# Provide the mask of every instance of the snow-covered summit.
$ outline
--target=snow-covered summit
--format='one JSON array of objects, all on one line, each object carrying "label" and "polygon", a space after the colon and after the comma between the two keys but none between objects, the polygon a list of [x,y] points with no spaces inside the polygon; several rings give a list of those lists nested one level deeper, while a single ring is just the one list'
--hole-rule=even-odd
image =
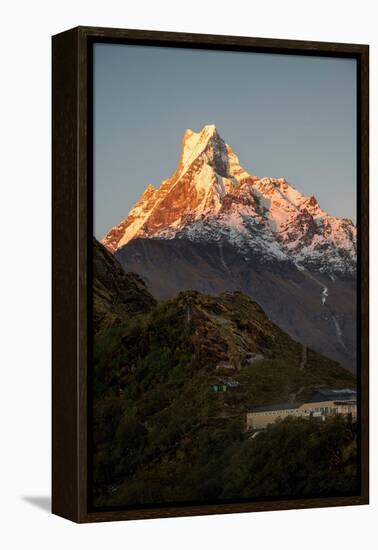
[{"label": "snow-covered summit", "polygon": [[280,260],[291,261],[300,267],[325,272],[353,273],[356,265],[356,228],[351,220],[333,217],[322,210],[314,196],[308,197],[303,195],[283,178],[260,178],[246,172],[229,145],[223,141],[214,125],[207,125],[199,132],[186,130],[183,137],[180,159],[175,173],[157,188],[149,185],[138,202],[123,221],[107,233],[102,242],[113,253],[134,238],[187,239],[194,241],[229,242],[245,254],[251,251],[260,254],[263,260]]}]

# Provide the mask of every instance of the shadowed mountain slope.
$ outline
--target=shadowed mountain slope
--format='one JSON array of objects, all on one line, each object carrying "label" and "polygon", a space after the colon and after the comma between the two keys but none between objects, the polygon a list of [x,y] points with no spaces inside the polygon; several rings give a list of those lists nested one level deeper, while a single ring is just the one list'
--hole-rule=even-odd
[{"label": "shadowed mountain slope", "polygon": [[[112,256],[99,247],[96,257],[94,310],[98,325],[94,341],[93,413],[94,423],[94,500],[97,505],[118,505],[260,496],[311,494],[316,487],[320,493],[331,490],[341,495],[355,484],[355,429],[341,420],[331,421],[324,426],[285,422],[267,435],[266,450],[270,449],[271,461],[262,455],[258,440],[250,440],[245,429],[245,413],[250,407],[285,400],[297,401],[306,399],[314,389],[321,387],[340,388],[355,388],[355,377],[337,363],[309,349],[303,365],[303,347],[273,323],[255,301],[239,291],[213,296],[193,291],[182,291],[175,298],[155,304],[141,280],[123,273]],[[306,476],[292,477],[293,447],[305,449],[304,463],[317,466],[317,470],[306,469]],[[211,390],[214,384],[227,385],[228,391],[216,394]],[[327,483],[323,489],[317,477],[319,471],[326,474]],[[336,466],[331,461],[334,452],[343,454]],[[263,458],[266,463],[265,471],[258,465]],[[317,433],[315,441],[310,433]]]}]

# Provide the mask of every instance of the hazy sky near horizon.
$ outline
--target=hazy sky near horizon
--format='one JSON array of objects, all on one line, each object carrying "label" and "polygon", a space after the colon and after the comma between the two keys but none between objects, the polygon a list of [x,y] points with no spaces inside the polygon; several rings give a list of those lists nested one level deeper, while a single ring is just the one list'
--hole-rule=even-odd
[{"label": "hazy sky near horizon", "polygon": [[356,61],[351,59],[231,52],[105,44],[94,45],[94,230],[96,238],[102,238],[109,229],[125,218],[148,184],[158,185],[175,171],[179,158],[182,137],[186,127],[198,132],[207,124],[215,124],[221,137],[230,145],[247,171],[257,176],[284,177],[303,194],[316,196],[321,207],[333,215],[356,220]]}]

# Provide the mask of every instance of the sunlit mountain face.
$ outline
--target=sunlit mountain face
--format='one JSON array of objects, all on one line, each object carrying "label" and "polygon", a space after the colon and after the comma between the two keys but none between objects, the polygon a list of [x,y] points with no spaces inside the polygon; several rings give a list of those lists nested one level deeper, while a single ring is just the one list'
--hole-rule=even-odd
[{"label": "sunlit mountain face", "polygon": [[220,137],[215,125],[207,125],[198,133],[188,130],[184,133],[179,163],[173,175],[156,187],[148,185],[138,202],[126,217],[109,231],[102,241],[106,248],[116,256],[126,271],[135,271],[143,277],[152,293],[159,299],[172,297],[182,290],[192,289],[212,294],[230,290],[241,290],[256,300],[272,320],[297,340],[339,361],[350,368],[355,370],[356,342],[356,228],[351,220],[333,217],[322,209],[314,196],[304,196],[283,178],[262,177],[245,172],[232,148]]},{"label": "sunlit mountain face", "polygon": [[134,238],[157,238],[161,239],[186,238],[192,241],[229,242],[243,251],[260,251],[265,258],[295,262],[300,267],[310,267],[322,273],[352,274],[356,267],[356,228],[351,220],[336,218],[323,211],[314,196],[304,196],[283,178],[278,179],[266,177],[262,178],[249,174],[242,168],[236,155],[219,135],[214,125],[208,125],[199,134],[187,129],[183,137],[181,156],[176,172],[157,188],[149,185],[136,205],[121,223],[109,231],[102,242],[112,252],[121,248]]}]

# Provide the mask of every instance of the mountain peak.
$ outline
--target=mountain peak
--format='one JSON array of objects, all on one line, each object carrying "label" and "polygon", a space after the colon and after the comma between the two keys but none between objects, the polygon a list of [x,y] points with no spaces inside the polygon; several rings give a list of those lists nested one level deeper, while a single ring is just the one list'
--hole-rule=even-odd
[{"label": "mountain peak", "polygon": [[[212,141],[217,138],[218,143],[220,139],[215,124],[210,124],[204,126],[200,132],[195,132],[191,129],[187,129],[184,134],[182,142],[181,156],[179,166],[182,169],[188,168],[191,163],[202,154],[208,146],[210,141]],[[224,143],[222,139],[222,143]]]},{"label": "mountain peak", "polygon": [[205,136],[209,138],[218,133],[216,126],[213,124],[207,124],[209,125],[205,125],[199,133],[200,135]]},{"label": "mountain peak", "polygon": [[187,128],[183,136],[188,135],[189,137],[194,135],[197,136],[205,136],[209,137],[214,134],[217,130],[216,126],[213,124],[207,124],[198,132],[193,131],[189,128]]},{"label": "mountain peak", "polygon": [[340,271],[354,269],[356,257],[356,229],[352,222],[332,217],[322,210],[314,196],[306,197],[288,183],[285,178],[258,177],[250,174],[242,168],[236,155],[220,136],[214,124],[207,124],[198,132],[188,129],[184,132],[180,159],[175,173],[158,187],[149,186],[126,218],[109,232],[102,241],[107,248],[113,252],[121,248],[134,238],[184,239],[221,242],[226,241],[242,251],[251,250],[258,251],[262,257],[294,262],[298,265],[331,266]]}]

